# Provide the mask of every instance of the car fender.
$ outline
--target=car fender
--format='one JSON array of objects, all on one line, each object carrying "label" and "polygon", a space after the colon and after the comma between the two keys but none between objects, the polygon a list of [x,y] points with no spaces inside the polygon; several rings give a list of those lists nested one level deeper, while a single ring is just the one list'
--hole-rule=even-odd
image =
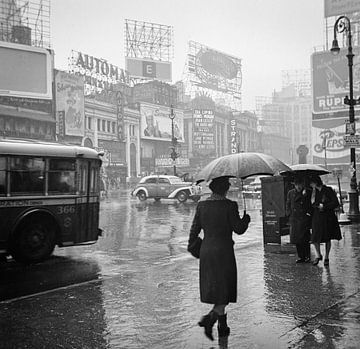
[{"label": "car fender", "polygon": [[175,198],[180,191],[185,191],[189,193],[189,197],[190,195],[191,197],[192,193],[191,187],[181,187],[176,189],[167,197],[170,198]]},{"label": "car fender", "polygon": [[135,189],[134,189],[132,193],[132,196],[136,196],[139,191],[143,191],[145,192],[147,197],[149,196],[148,194],[148,190],[144,187],[139,187]]}]

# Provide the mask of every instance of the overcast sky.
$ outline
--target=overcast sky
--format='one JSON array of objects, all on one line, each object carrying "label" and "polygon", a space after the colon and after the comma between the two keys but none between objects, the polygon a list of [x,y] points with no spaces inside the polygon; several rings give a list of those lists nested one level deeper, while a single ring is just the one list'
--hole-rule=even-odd
[{"label": "overcast sky", "polygon": [[281,89],[281,70],[310,69],[310,56],[316,46],[324,45],[324,9],[323,0],[127,0],[51,0],[51,41],[55,54],[55,68],[67,70],[71,49],[103,59],[121,68],[125,68],[124,49],[125,45],[124,28],[126,19],[146,21],[173,26],[174,34],[173,82],[182,79],[189,40],[193,40],[238,57],[242,59],[242,72],[243,76],[242,91],[243,110],[255,110],[255,96],[271,96],[272,91]]}]

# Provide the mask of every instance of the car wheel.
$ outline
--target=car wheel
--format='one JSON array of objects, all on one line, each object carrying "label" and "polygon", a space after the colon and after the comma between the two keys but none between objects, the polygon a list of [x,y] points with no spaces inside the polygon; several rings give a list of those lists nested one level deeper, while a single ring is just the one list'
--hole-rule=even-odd
[{"label": "car wheel", "polygon": [[145,201],[147,198],[146,193],[143,191],[139,191],[137,194],[138,199],[141,201]]},{"label": "car wheel", "polygon": [[13,258],[19,262],[26,263],[32,263],[41,261],[47,259],[52,253],[55,247],[56,233],[54,223],[50,221],[50,220],[40,216],[41,217],[30,217],[30,219],[26,219],[17,230],[11,243],[10,251]]},{"label": "car wheel", "polygon": [[182,190],[183,191],[180,191],[177,195],[177,200],[181,203],[183,203],[187,201],[188,197],[188,196],[187,192],[186,192]]}]

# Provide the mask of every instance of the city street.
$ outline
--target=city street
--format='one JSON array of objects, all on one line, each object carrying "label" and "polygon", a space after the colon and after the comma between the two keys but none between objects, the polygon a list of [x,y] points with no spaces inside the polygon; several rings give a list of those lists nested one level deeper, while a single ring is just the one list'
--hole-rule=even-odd
[{"label": "city street", "polygon": [[317,267],[310,264],[296,265],[295,247],[286,243],[287,236],[281,245],[263,246],[261,200],[247,200],[247,210],[253,220],[244,236],[234,236],[238,273],[238,302],[228,306],[228,320],[231,331],[229,338],[218,341],[216,327],[214,342],[209,341],[197,323],[201,316],[209,311],[211,306],[199,303],[198,262],[186,250],[188,234],[196,204],[191,201],[181,204],[173,200],[139,202],[136,198],[131,198],[129,190],[112,191],[108,198],[101,202],[100,224],[104,234],[95,245],[56,249],[53,258],[43,263],[24,267],[10,260],[1,264],[0,309],[0,348],[97,348],[353,348],[357,348],[360,341],[360,309],[359,305],[360,257],[360,226],[350,225],[342,227],[343,239],[333,243],[330,259],[330,267],[325,268],[321,262]]}]

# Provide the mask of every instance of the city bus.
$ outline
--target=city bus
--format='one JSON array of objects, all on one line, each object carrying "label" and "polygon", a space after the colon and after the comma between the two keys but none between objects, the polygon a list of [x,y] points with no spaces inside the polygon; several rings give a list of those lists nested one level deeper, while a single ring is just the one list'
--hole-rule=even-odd
[{"label": "city bus", "polygon": [[23,263],[32,263],[47,259],[52,253],[56,245],[60,247],[94,243],[102,233],[99,227],[100,179],[101,155],[96,150],[85,147],[36,141],[1,139],[0,144],[0,255],[10,255],[16,260]]}]

